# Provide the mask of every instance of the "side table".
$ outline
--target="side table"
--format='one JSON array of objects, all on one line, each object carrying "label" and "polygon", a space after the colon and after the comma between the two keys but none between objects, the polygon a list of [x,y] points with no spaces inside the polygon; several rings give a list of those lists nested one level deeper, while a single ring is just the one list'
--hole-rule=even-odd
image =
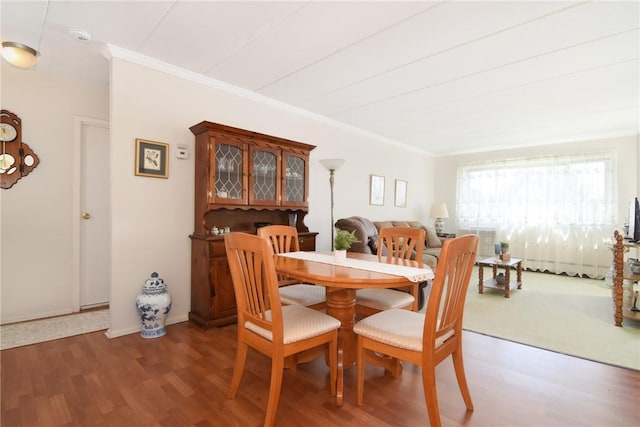
[{"label": "side table", "polygon": [[[512,258],[507,261],[503,261],[496,257],[489,257],[476,262],[479,268],[479,283],[478,287],[480,295],[484,293],[484,287],[504,290],[504,298],[510,298],[510,290],[515,288],[517,286],[518,290],[522,288],[522,259]],[[496,280],[498,268],[503,268],[505,271],[505,280],[504,284],[498,284]],[[493,267],[492,268],[493,278],[483,279],[483,266]],[[511,283],[510,278],[510,272],[512,267],[516,267],[517,279],[515,283]]]}]

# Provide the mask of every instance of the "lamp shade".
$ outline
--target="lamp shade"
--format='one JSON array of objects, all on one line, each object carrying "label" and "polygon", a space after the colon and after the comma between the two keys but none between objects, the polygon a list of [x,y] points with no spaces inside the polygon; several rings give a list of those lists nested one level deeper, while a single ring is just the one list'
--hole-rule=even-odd
[{"label": "lamp shade", "polygon": [[449,216],[446,204],[444,202],[440,202],[438,203],[434,203],[431,208],[431,217],[434,218],[448,218]]},{"label": "lamp shade", "polygon": [[19,68],[27,69],[33,67],[36,63],[36,57],[38,53],[36,50],[30,47],[19,43],[11,42],[2,42],[2,57],[11,64]]},{"label": "lamp shade", "polygon": [[345,162],[345,160],[343,159],[323,159],[319,161],[326,169],[331,171],[331,170],[335,171],[339,169]]}]

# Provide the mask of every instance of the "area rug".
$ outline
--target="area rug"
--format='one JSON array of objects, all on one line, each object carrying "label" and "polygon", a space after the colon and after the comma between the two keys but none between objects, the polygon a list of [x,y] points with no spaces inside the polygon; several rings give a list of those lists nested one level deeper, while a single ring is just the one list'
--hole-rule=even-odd
[{"label": "area rug", "polygon": [[33,344],[101,330],[105,330],[109,328],[110,319],[109,314],[109,310],[97,310],[87,312],[12,324],[0,326],[0,350]]},{"label": "area rug", "polygon": [[[478,271],[475,267],[466,301],[463,326],[466,330],[608,364],[640,370],[640,322],[624,318],[623,327],[614,327],[614,313],[611,288],[605,281],[563,276],[545,273],[523,272],[523,288],[512,290],[510,299],[504,298],[503,291],[485,288],[484,294],[478,294]],[[492,269],[484,268],[485,279]]]}]

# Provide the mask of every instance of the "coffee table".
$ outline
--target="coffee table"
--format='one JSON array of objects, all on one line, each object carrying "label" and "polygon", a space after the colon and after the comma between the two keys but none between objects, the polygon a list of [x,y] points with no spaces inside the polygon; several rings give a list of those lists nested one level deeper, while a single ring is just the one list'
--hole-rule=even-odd
[{"label": "coffee table", "polygon": [[[476,262],[479,268],[479,283],[478,287],[480,295],[484,293],[484,287],[504,290],[504,298],[510,298],[510,290],[515,288],[517,286],[518,290],[522,288],[522,259],[516,258],[512,258],[507,261],[503,261],[499,258],[495,257],[489,257]],[[499,284],[496,280],[498,268],[503,268],[505,271],[505,280],[504,284]],[[483,268],[484,266],[492,267],[493,277],[486,279],[483,278]],[[512,268],[516,268],[517,277],[515,283],[511,283],[510,276],[510,272]]]}]

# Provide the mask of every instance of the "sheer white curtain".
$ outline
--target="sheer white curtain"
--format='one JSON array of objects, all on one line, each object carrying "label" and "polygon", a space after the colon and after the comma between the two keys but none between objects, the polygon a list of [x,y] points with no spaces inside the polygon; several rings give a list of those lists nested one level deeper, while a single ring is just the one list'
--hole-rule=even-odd
[{"label": "sheer white curtain", "polygon": [[603,152],[500,161],[462,166],[458,170],[456,218],[459,229],[491,229],[496,231],[496,242],[509,241],[512,256],[523,259],[524,266],[530,269],[575,275],[585,275],[595,278],[603,278],[611,265],[612,255],[607,243],[615,229],[617,216],[616,159],[614,152]]}]

